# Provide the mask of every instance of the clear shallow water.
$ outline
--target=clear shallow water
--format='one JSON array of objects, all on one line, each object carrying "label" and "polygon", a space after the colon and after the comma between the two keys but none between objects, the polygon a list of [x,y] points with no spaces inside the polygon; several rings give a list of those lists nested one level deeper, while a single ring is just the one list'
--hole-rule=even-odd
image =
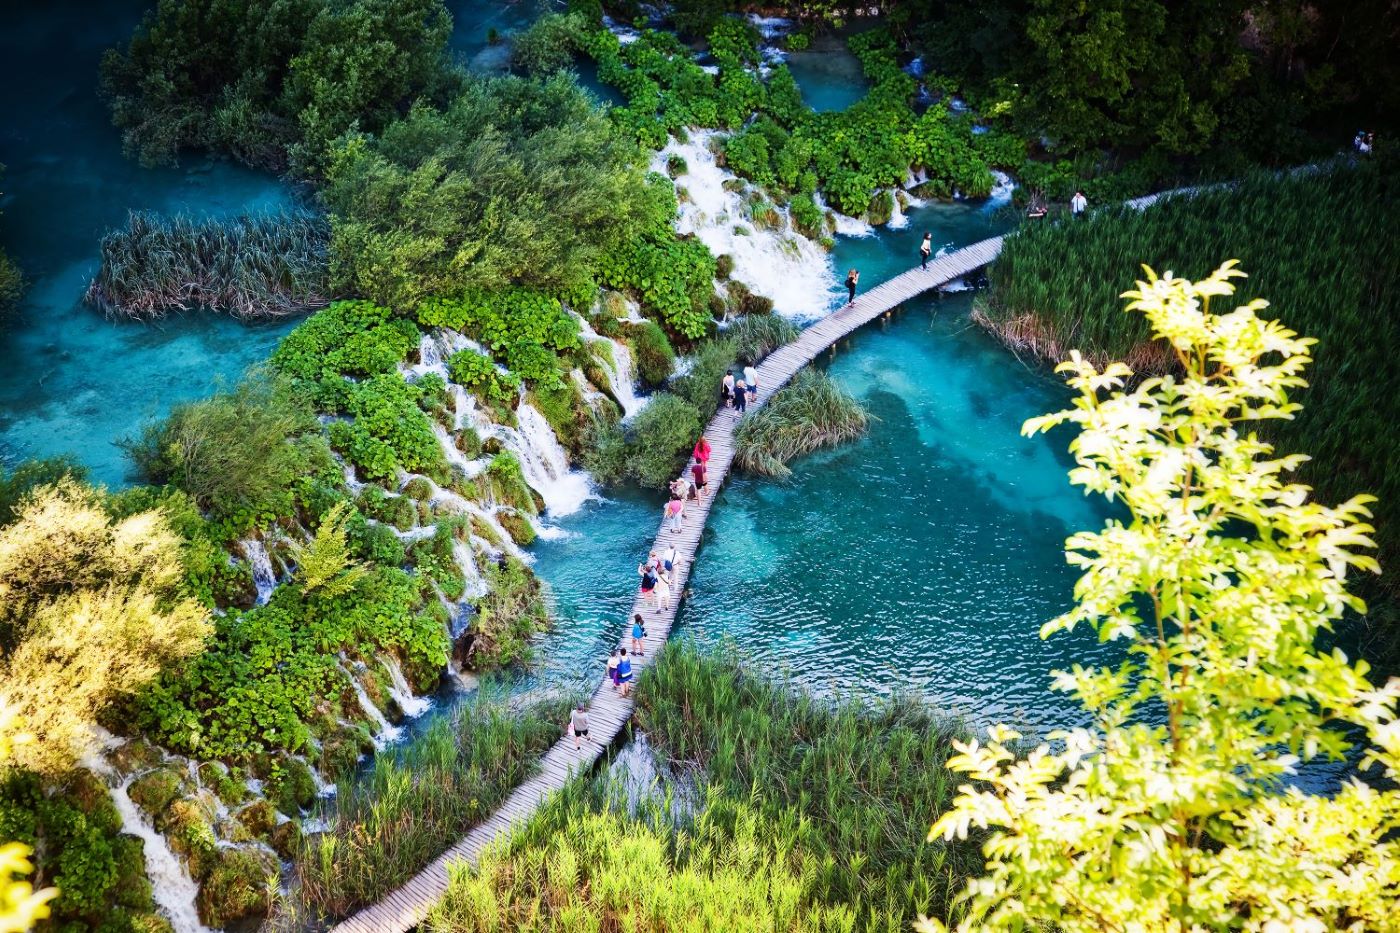
[{"label": "clear shallow water", "polygon": [[846,45],[845,32],[837,35],[823,35],[814,39],[810,48],[804,51],[787,53],[785,60],[799,87],[804,103],[819,112],[844,110],[864,97],[869,86],[858,60]]}]

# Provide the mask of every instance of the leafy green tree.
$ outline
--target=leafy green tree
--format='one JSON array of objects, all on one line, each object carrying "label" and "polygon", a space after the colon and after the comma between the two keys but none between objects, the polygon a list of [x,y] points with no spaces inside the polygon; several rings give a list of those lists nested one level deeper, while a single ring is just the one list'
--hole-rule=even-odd
[{"label": "leafy green tree", "polygon": [[[1060,367],[1079,394],[1072,409],[1027,421],[1028,435],[1063,424],[1078,425],[1072,482],[1122,503],[1128,517],[1068,539],[1068,560],[1085,571],[1074,589],[1078,605],[1042,628],[1045,636],[1087,623],[1102,640],[1127,639],[1131,646],[1122,665],[1057,672],[1055,688],[1072,693],[1093,717],[1093,726],[1055,733],[1057,743],[1020,754],[1018,733],[999,725],[985,742],[960,743],[950,767],[972,778],[930,834],[952,838],[986,830],[987,873],[967,886],[962,929],[1157,930],[1400,930],[1400,717],[1400,678],[1379,689],[1367,681],[1367,665],[1317,645],[1345,611],[1366,608],[1346,587],[1349,571],[1376,571],[1364,494],[1335,507],[1308,500],[1309,489],[1286,479],[1307,457],[1279,456],[1250,429],[1259,421],[1292,417],[1313,342],[1257,315],[1268,303],[1258,299],[1221,315],[1210,310],[1210,299],[1232,295],[1239,272],[1230,261],[1200,283],[1151,273],[1125,296],[1171,346],[1183,371],[1123,388],[1133,373],[1120,362],[1099,371],[1076,353]],[[1350,777],[1333,796],[1306,794],[1287,782],[1301,764],[1358,754],[1360,770],[1382,773],[1374,784]]]},{"label": "leafy green tree", "polygon": [[309,543],[293,545],[294,558],[298,566],[297,573],[303,595],[319,594],[332,599],[352,590],[368,570],[353,559],[348,538],[348,525],[353,513],[351,504],[343,499],[329,510]]}]

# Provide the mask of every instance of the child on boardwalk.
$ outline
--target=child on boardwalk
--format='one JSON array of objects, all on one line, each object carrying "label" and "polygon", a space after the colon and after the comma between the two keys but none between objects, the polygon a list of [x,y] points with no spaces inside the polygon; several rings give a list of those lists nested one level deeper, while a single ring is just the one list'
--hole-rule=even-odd
[{"label": "child on boardwalk", "polygon": [[740,379],[735,385],[733,402],[736,411],[741,417],[746,410],[747,398],[747,388],[744,380]]},{"label": "child on boardwalk", "polygon": [[630,695],[630,685],[633,678],[631,661],[628,656],[626,649],[621,649],[621,657],[619,662],[617,678],[622,697],[626,697]]},{"label": "child on boardwalk", "polygon": [[927,269],[927,262],[930,257],[932,251],[931,238],[931,232],[925,232],[922,243],[920,247],[921,265],[921,269]]},{"label": "child on boardwalk", "polygon": [[641,577],[640,593],[642,600],[650,600],[654,599],[654,593],[657,582],[656,569],[649,563],[639,565],[638,572]]},{"label": "child on boardwalk", "polygon": [[575,739],[575,750],[581,750],[582,741],[588,738],[589,730],[589,723],[585,705],[581,703],[571,712],[570,721],[570,729]]},{"label": "child on boardwalk", "polygon": [[606,675],[615,692],[618,688],[617,673],[617,669],[620,658],[618,648],[614,650],[607,660],[606,665]]},{"label": "child on boardwalk", "polygon": [[642,615],[635,613],[631,630],[632,650],[633,654],[639,656],[644,654],[644,646],[643,641],[646,636],[646,632]]},{"label": "child on boardwalk", "polygon": [[721,389],[721,399],[725,407],[731,407],[733,403],[734,399],[735,379],[732,371],[727,371],[722,380]]}]

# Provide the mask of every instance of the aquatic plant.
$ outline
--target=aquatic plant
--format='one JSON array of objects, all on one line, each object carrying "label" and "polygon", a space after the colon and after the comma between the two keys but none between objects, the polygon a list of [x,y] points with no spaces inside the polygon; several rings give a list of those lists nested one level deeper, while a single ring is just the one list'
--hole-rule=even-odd
[{"label": "aquatic plant", "polygon": [[433,723],[425,732],[393,753],[378,755],[368,775],[342,780],[334,804],[322,816],[329,824],[326,831],[310,835],[295,856],[299,898],[314,915],[340,918],[392,891],[458,840],[465,831],[492,813],[511,791],[534,771],[538,757],[560,737],[568,698],[513,713],[497,702],[482,698]]},{"label": "aquatic plant", "polygon": [[[1389,467],[1400,460],[1400,435],[1376,426],[1400,423],[1400,372],[1392,362],[1400,347],[1400,215],[1392,208],[1400,197],[1394,158],[1381,157],[1358,165],[1331,165],[1283,174],[1257,173],[1232,184],[1163,199],[1144,211],[1109,206],[1076,223],[1026,225],[1006,240],[999,260],[990,267],[991,290],[975,317],[1014,348],[1045,360],[1059,360],[1076,348],[1098,366],[1119,359],[1144,376],[1180,372],[1180,363],[1165,341],[1154,339],[1143,316],[1122,314],[1118,295],[1127,283],[1122,271],[1138,261],[1188,277],[1207,275],[1219,255],[1237,256],[1251,277],[1239,287],[1242,297],[1268,296],[1282,321],[1319,339],[1306,407],[1284,422],[1262,422],[1257,428],[1282,450],[1308,450],[1314,459],[1299,474],[1324,495],[1339,496],[1359,488],[1377,491],[1376,521],[1383,564],[1400,546],[1400,472]],[[1383,577],[1366,588],[1394,593],[1394,584]],[[1385,625],[1373,625],[1374,636],[1393,643]],[[1380,604],[1374,617],[1384,620],[1393,612]]]},{"label": "aquatic plant", "polygon": [[308,211],[291,210],[273,214],[245,214],[230,218],[195,219],[185,215],[165,216],[149,212],[130,212],[126,228],[107,232],[100,245],[101,266],[84,294],[84,300],[109,316],[145,320],[158,319],[172,312],[205,309],[226,313],[243,320],[282,317],[325,306],[335,296],[328,280],[327,255],[330,229],[325,217]]},{"label": "aquatic plant", "polygon": [[787,465],[792,459],[815,450],[848,442],[864,434],[870,417],[863,405],[844,391],[838,384],[824,373],[808,369],[800,372],[789,385],[780,390],[764,407],[744,416],[735,433],[735,463],[740,469],[768,476],[787,477],[791,472]]},{"label": "aquatic plant", "polygon": [[770,314],[758,315],[744,315],[732,322],[723,332],[725,338],[732,342],[736,358],[745,362],[756,364],[773,351],[797,338],[799,334],[798,328],[785,318]]},{"label": "aquatic plant", "polygon": [[[1119,361],[1099,369],[1076,351],[1059,368],[1076,394],[1071,408],[1026,421],[1025,435],[1074,425],[1072,482],[1121,504],[1122,517],[1067,539],[1066,558],[1084,572],[1075,586],[1076,605],[1041,628],[1043,638],[1088,625],[1100,641],[1125,640],[1131,647],[1113,667],[1076,666],[1054,674],[1054,688],[1075,696],[1092,723],[1056,734],[1056,744],[1017,750],[1020,735],[1005,725],[992,726],[984,741],[962,741],[948,767],[967,776],[953,807],[934,824],[929,836],[950,841],[985,831],[988,866],[964,891],[961,930],[1020,930],[1045,926],[1067,931],[1216,929],[1396,929],[1400,900],[1392,880],[1400,863],[1400,679],[1378,688],[1368,680],[1369,666],[1321,643],[1346,611],[1365,611],[1364,603],[1348,591],[1349,574],[1380,571],[1370,551],[1369,495],[1356,495],[1336,507],[1315,500],[1289,476],[1307,457],[1281,454],[1240,427],[1294,416],[1314,341],[1258,314],[1268,306],[1261,297],[1221,312],[1212,303],[1230,300],[1241,272],[1231,260],[1201,281],[1146,272],[1124,299],[1169,346],[1182,371],[1127,386],[1134,373]],[[1311,761],[1344,761],[1351,755],[1359,770],[1329,793],[1305,793],[1289,780]]]}]

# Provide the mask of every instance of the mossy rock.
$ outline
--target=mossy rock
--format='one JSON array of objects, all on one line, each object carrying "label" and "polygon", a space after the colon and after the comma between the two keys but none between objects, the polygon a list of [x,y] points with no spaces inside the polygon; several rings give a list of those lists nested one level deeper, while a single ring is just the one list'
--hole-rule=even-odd
[{"label": "mossy rock", "polygon": [[160,767],[145,774],[134,780],[129,787],[127,793],[131,800],[150,817],[154,819],[160,816],[170,804],[180,796],[184,789],[183,775],[177,770],[171,767]]},{"label": "mossy rock", "polygon": [[604,315],[604,320],[595,323],[595,329],[607,336],[613,336],[605,333],[600,327],[607,325],[607,317],[615,321],[628,317],[627,297],[620,292],[609,290],[603,294],[601,305]]},{"label": "mossy rock", "polygon": [[426,501],[432,497],[432,486],[425,477],[412,477],[402,489],[403,495],[420,502]]},{"label": "mossy rock", "polygon": [[743,314],[756,315],[763,315],[770,314],[773,310],[773,299],[750,293],[745,298],[742,308]]},{"label": "mossy rock", "polygon": [[280,868],[271,854],[252,849],[220,849],[217,862],[200,888],[196,903],[201,922],[212,927],[223,927],[238,921],[249,921],[266,915],[270,909],[272,892],[276,886],[268,884],[268,879],[277,875]]},{"label": "mossy rock", "polygon": [[493,547],[501,547],[502,542],[496,528],[482,517],[477,515],[470,516],[472,534],[483,539]]},{"label": "mossy rock", "polygon": [[485,437],[482,442],[482,455],[494,456],[500,453],[505,449],[500,439],[496,437]]},{"label": "mossy rock", "polygon": [[469,459],[476,459],[482,455],[482,440],[479,434],[474,428],[465,427],[456,433],[454,443],[457,449]]},{"label": "mossy rock", "polygon": [[948,199],[952,197],[952,188],[948,183],[940,180],[927,180],[911,190],[914,195],[922,199]]},{"label": "mossy rock", "polygon": [[300,848],[303,838],[300,822],[296,820],[289,820],[275,826],[272,832],[271,843],[274,850],[284,859],[291,860]]},{"label": "mossy rock", "polygon": [[280,766],[275,777],[270,779],[266,788],[268,798],[278,810],[289,816],[297,816],[315,800],[316,786],[314,778],[308,765],[299,758],[286,758],[279,761]]},{"label": "mossy rock", "polygon": [[667,158],[666,164],[667,174],[673,179],[685,174],[688,172],[688,165],[684,157],[676,153],[671,153]]},{"label": "mossy rock", "polygon": [[235,773],[219,762],[204,762],[199,765],[198,772],[200,783],[205,787],[213,791],[226,806],[233,807],[242,803],[248,797],[248,791],[240,770]]},{"label": "mossy rock", "polygon": [[215,865],[218,846],[212,822],[205,802],[192,798],[183,798],[173,802],[164,813],[160,827],[173,851],[184,859],[192,877],[198,880],[207,877]]},{"label": "mossy rock", "polygon": [[733,234],[737,236],[752,236],[752,229],[745,225],[741,224],[736,224],[733,228]]},{"label": "mossy rock", "polygon": [[874,227],[888,224],[892,217],[894,209],[894,198],[890,191],[883,190],[876,193],[870,202],[866,212],[866,218]]},{"label": "mossy rock", "polygon": [[318,760],[320,770],[331,779],[347,773],[356,767],[363,753],[359,736],[348,729],[342,733],[325,739],[322,744]]},{"label": "mossy rock", "polygon": [[501,511],[497,516],[498,521],[516,544],[523,547],[531,544],[535,541],[536,535],[534,528],[525,517],[514,511]]},{"label": "mossy rock", "polygon": [[144,739],[136,738],[124,743],[109,753],[109,759],[120,774],[125,775],[157,766],[163,761],[163,754],[156,748]]},{"label": "mossy rock", "polygon": [[433,509],[430,503],[426,501],[416,501],[416,515],[418,524],[426,525],[434,523],[434,514]]},{"label": "mossy rock", "polygon": [[152,885],[146,873],[143,839],[127,834],[119,834],[113,838],[112,849],[117,871],[117,880],[112,890],[117,905],[136,911],[149,912],[155,910]]},{"label": "mossy rock", "polygon": [[727,178],[722,183],[722,187],[726,192],[733,193],[737,193],[743,191],[745,187],[745,183],[741,179],[733,178]]},{"label": "mossy rock", "polygon": [[716,257],[716,276],[721,280],[727,280],[732,274],[735,262],[732,254],[725,253]]},{"label": "mossy rock", "polygon": [[175,933],[174,929],[169,920],[157,913],[144,911],[137,913],[124,913],[112,918],[117,924],[114,929],[128,930],[132,933]]},{"label": "mossy rock", "polygon": [[277,822],[276,809],[268,799],[257,799],[235,814],[235,819],[246,828],[253,838],[264,839],[269,837]]},{"label": "mossy rock", "polygon": [[648,321],[634,326],[630,329],[631,345],[637,364],[637,372],[643,385],[650,387],[660,386],[671,377],[675,366],[676,354],[664,330],[654,322]]},{"label": "mossy rock", "polygon": [[121,830],[122,820],[113,800],[108,786],[102,778],[86,768],[77,768],[68,775],[63,787],[63,794],[86,815],[89,824],[108,836],[116,835]]},{"label": "mossy rock", "polygon": [[254,835],[247,825],[235,816],[231,816],[220,820],[215,825],[215,833],[218,839],[225,843],[244,844],[255,841],[259,838]]}]

